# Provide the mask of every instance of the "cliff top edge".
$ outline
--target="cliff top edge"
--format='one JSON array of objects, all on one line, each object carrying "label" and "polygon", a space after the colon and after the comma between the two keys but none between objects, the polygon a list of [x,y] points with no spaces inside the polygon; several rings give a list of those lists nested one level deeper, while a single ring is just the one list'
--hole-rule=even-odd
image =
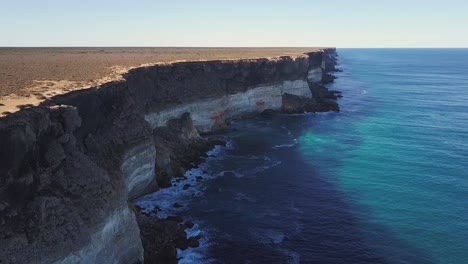
[{"label": "cliff top edge", "polygon": [[54,96],[72,91],[91,88],[114,81],[123,80],[123,75],[136,68],[185,62],[236,61],[265,59],[274,60],[284,57],[296,58],[306,56],[306,54],[332,48],[323,47],[297,48],[149,48],[92,47],[88,48],[15,48],[0,48],[0,117],[6,112],[15,112],[25,105],[37,105],[46,99]]}]

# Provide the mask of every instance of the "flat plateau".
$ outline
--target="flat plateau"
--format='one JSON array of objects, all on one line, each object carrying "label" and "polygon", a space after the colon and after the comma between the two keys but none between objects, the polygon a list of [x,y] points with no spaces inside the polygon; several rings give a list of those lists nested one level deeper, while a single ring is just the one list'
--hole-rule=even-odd
[{"label": "flat plateau", "polygon": [[122,78],[122,74],[133,68],[147,65],[185,61],[235,60],[244,59],[269,58],[283,56],[293,56],[315,51],[322,48],[201,48],[130,47],[92,47],[88,48],[0,48],[0,116],[10,112],[15,112],[23,106],[36,105],[47,98],[70,91],[84,89]]}]

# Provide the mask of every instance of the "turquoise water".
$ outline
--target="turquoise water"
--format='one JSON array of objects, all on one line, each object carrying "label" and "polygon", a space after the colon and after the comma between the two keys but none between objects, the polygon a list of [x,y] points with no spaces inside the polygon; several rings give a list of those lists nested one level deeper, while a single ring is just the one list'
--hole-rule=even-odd
[{"label": "turquoise water", "polygon": [[[343,100],[343,112],[331,126],[343,132],[330,134],[312,130],[301,137],[301,150],[304,156],[313,160],[318,150],[323,149],[337,151],[340,166],[333,174],[339,189],[350,197],[352,203],[366,209],[366,214],[359,216],[360,227],[368,234],[370,242],[394,263],[415,263],[425,261],[436,263],[468,263],[468,50],[340,50],[342,67],[345,71],[335,86],[343,89],[348,99]],[[410,247],[407,251],[393,244],[396,240]],[[392,236],[382,236],[379,229],[386,229]]]},{"label": "turquoise water", "polygon": [[468,263],[468,49],[339,49],[339,68],[343,69],[331,88],[343,91],[344,97],[340,100],[341,112],[299,115],[279,115],[242,121],[232,124],[236,130],[222,136],[230,143],[226,148],[216,149],[205,164],[187,174],[191,182],[196,175],[202,175],[206,180],[187,191],[180,190],[183,184],[156,194],[147,200],[162,207],[161,201],[170,201],[166,207],[171,210],[172,197],[185,206],[174,212],[193,219],[197,225],[188,235],[199,234],[203,236],[201,247],[180,253],[182,263],[446,263],[461,264]]}]

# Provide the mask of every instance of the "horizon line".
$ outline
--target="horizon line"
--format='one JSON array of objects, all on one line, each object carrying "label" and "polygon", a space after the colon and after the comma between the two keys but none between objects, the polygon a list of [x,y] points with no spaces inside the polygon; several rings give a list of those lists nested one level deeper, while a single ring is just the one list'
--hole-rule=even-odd
[{"label": "horizon line", "polygon": [[394,47],[364,47],[349,47],[327,46],[126,46],[122,45],[122,46],[117,45],[115,46],[0,46],[0,48],[204,48],[208,49],[211,48],[215,49],[230,48],[234,49],[251,48],[313,48],[317,49],[324,48],[349,49],[468,49],[468,46],[464,47],[460,46],[450,47],[442,47],[444,46],[436,47],[406,47],[402,46]]}]

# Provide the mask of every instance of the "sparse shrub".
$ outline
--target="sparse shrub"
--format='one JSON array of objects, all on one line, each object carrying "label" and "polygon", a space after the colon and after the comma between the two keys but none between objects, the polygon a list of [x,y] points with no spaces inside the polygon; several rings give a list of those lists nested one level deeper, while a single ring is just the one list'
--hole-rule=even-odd
[{"label": "sparse shrub", "polygon": [[32,104],[23,104],[25,105],[20,105],[16,107],[20,109],[25,109],[30,107],[34,107],[33,106]]},{"label": "sparse shrub", "polygon": [[42,94],[35,94],[36,98],[40,100],[44,100],[48,98]]}]

